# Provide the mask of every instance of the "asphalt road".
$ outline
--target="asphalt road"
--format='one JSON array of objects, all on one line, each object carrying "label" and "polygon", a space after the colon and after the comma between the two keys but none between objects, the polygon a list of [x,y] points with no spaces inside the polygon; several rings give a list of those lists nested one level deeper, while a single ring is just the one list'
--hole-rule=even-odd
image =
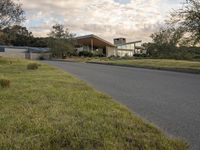
[{"label": "asphalt road", "polygon": [[136,68],[113,66],[93,64],[80,63],[64,62],[50,61],[46,61],[47,63],[58,67],[63,69],[81,79],[84,80],[97,89],[106,93],[110,95],[119,102],[125,105],[140,116],[155,124],[160,128],[170,135],[183,138],[187,140],[192,146],[192,149],[200,150],[200,75],[196,74],[183,73]]}]

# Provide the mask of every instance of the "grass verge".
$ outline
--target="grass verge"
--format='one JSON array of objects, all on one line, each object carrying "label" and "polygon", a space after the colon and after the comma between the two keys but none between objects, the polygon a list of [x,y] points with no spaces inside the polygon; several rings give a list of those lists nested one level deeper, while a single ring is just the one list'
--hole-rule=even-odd
[{"label": "grass verge", "polygon": [[98,63],[115,65],[128,66],[145,68],[167,70],[177,71],[186,72],[196,73],[200,73],[200,62],[198,61],[186,61],[178,60],[160,59],[114,59],[114,60],[107,58],[103,58],[105,59],[94,59],[87,62],[94,62]]},{"label": "grass verge", "polygon": [[37,70],[27,70],[27,65],[31,62],[23,60],[9,60],[0,58],[0,74],[12,81],[12,85],[7,89],[0,88],[0,149],[24,149],[28,150],[43,149],[113,149],[124,149],[161,150],[184,150],[188,148],[187,144],[180,140],[170,138],[165,135],[159,130],[151,124],[147,123],[132,113],[125,107],[113,101],[112,98],[96,91],[83,82],[60,70],[44,64]]}]

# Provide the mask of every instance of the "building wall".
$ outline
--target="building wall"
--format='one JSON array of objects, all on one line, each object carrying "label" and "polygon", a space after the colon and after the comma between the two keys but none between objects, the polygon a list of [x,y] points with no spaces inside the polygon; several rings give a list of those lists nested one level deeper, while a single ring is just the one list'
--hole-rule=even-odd
[{"label": "building wall", "polygon": [[15,58],[25,59],[25,53],[27,50],[28,49],[23,49],[9,48],[5,48],[5,52],[0,52],[0,56],[8,57]]},{"label": "building wall", "polygon": [[41,59],[41,57],[45,59],[50,59],[50,53],[30,53],[30,59],[32,60],[36,60]]},{"label": "building wall", "polygon": [[108,57],[112,56],[116,56],[116,48],[114,47],[106,47],[106,56]]},{"label": "building wall", "polygon": [[117,52],[116,56],[125,57],[125,56],[132,57],[133,57],[134,53],[134,52],[135,51],[131,50],[118,49],[116,50]]},{"label": "building wall", "polygon": [[135,45],[133,44],[127,44],[125,45],[117,46],[118,49],[126,49],[130,50],[130,49],[134,50],[135,49]]},{"label": "building wall", "polygon": [[42,57],[45,59],[49,59],[50,57],[50,53],[28,53],[26,48],[19,48],[21,49],[15,48],[5,48],[4,51],[0,52],[0,56],[13,58],[26,59],[38,60],[39,59]]},{"label": "building wall", "polygon": [[118,38],[114,39],[114,44],[117,45],[121,45],[126,43],[126,39],[124,38]]}]

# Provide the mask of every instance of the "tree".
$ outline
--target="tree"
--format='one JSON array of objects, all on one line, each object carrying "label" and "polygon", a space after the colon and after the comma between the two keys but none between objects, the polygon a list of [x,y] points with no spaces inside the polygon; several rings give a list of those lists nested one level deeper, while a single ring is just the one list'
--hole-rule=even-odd
[{"label": "tree", "polygon": [[174,47],[176,47],[179,43],[180,41],[183,36],[184,32],[184,28],[178,27],[180,28],[176,28],[171,26],[167,26],[164,28],[159,28],[161,29],[157,32],[152,34],[151,37],[154,43],[155,43],[159,46],[168,45]]},{"label": "tree", "polygon": [[184,29],[180,27],[177,28],[168,24],[166,24],[165,27],[160,28],[159,31],[152,34],[151,37],[153,41],[152,43],[148,43],[144,44],[144,46],[147,50],[148,55],[154,57],[167,58],[171,58],[175,56],[175,52],[176,54],[178,49],[177,46],[179,45],[182,38],[184,34]]},{"label": "tree", "polygon": [[1,37],[0,41],[4,41],[0,43],[3,43],[8,45],[21,46],[27,46],[31,43],[30,42],[33,38],[32,32],[29,32],[27,28],[26,27],[18,26],[20,25],[15,25],[11,27],[5,27],[2,31],[4,35],[5,36]]},{"label": "tree", "polygon": [[0,5],[0,29],[1,29],[5,27],[16,23],[20,23],[25,19],[24,14],[24,12],[21,7],[21,4],[18,4],[14,2],[11,0],[1,0]]},{"label": "tree", "polygon": [[72,55],[70,54],[74,53],[74,48],[75,42],[74,37],[75,35],[69,32],[67,28],[66,29],[63,25],[57,24],[52,27],[52,30],[49,35],[50,36],[49,43],[48,45],[51,50],[53,55],[55,56],[64,58],[65,57],[68,55]]},{"label": "tree", "polygon": [[[183,8],[176,11],[172,13],[171,14],[171,22],[177,26],[184,28],[188,35],[189,33],[190,37],[190,40],[193,41],[193,45],[200,43],[200,1],[198,0],[187,0],[185,4],[184,3]],[[186,38],[187,40],[189,39],[187,38]]]}]

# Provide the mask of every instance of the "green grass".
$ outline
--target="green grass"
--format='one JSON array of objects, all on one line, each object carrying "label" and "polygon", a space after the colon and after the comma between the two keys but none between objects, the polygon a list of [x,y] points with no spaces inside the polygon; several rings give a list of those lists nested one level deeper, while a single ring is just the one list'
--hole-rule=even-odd
[{"label": "green grass", "polygon": [[173,70],[189,72],[200,73],[200,61],[187,61],[179,60],[161,59],[111,59],[105,58],[107,59],[94,59],[89,62],[95,62],[106,63],[118,65],[126,65],[136,67],[148,68],[157,69],[162,69]]},{"label": "green grass", "polygon": [[0,149],[6,150],[29,150],[50,149],[54,150],[61,149],[106,149],[145,150],[184,150],[188,148],[187,144],[180,140],[169,138],[153,125],[150,124],[142,120],[134,114],[129,111],[126,107],[119,104],[112,100],[112,98],[104,94],[98,92],[83,82],[75,78],[61,70],[42,64],[38,70],[27,70],[27,66],[30,62],[23,60],[7,60],[0,57],[0,76],[4,76],[12,82],[10,88],[0,88]]}]

